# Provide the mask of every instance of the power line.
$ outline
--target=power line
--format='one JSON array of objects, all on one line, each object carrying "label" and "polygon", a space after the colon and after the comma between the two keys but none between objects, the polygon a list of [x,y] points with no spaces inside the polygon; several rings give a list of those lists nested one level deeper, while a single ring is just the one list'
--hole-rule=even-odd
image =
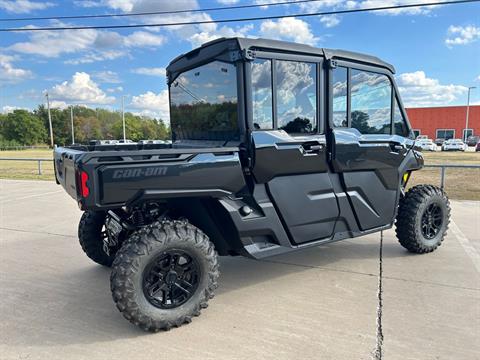
[{"label": "power line", "polygon": [[238,5],[222,7],[217,7],[194,9],[177,10],[167,11],[140,12],[136,13],[108,14],[77,15],[73,16],[59,16],[37,17],[11,18],[0,18],[0,22],[20,21],[43,20],[54,20],[77,19],[99,18],[120,17],[130,17],[139,16],[158,15],[175,14],[200,12],[217,11],[240,9],[255,8],[266,6],[291,5],[313,2],[327,1],[325,0],[291,0],[274,3],[267,3],[243,5]]},{"label": "power line", "polygon": [[172,26],[194,25],[220,23],[245,22],[251,21],[266,20],[285,18],[320,16],[368,12],[391,10],[420,7],[430,7],[444,5],[448,5],[480,2],[480,0],[459,0],[457,1],[448,1],[444,2],[407,4],[403,5],[387,6],[345,10],[329,11],[310,13],[304,13],[288,15],[280,15],[256,17],[212,20],[207,20],[171,23],[143,24],[117,25],[89,26],[53,27],[29,28],[1,28],[0,32],[22,32],[45,31],[81,30],[88,29],[108,29],[131,28],[167,27]]}]

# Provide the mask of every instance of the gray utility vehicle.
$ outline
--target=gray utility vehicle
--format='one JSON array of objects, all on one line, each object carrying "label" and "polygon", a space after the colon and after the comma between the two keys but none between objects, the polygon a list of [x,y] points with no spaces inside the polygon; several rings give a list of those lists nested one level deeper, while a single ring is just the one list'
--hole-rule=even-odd
[{"label": "gray utility vehicle", "polygon": [[416,186],[406,192],[405,187],[411,172],[422,168],[423,157],[414,147],[413,135],[394,80],[394,67],[376,57],[338,50],[330,50],[272,40],[231,38],[213,41],[174,59],[167,68],[172,136],[172,144],[134,144],[57,147],[54,152],[56,179],[77,202],[83,213],[78,230],[81,247],[94,262],[112,267],[111,289],[116,306],[128,320],[148,331],[167,329],[191,321],[213,296],[219,275],[217,255],[242,255],[257,259],[388,229],[395,223],[400,244],[413,253],[430,253],[442,243],[449,221],[449,203],[443,191],[431,185]]}]

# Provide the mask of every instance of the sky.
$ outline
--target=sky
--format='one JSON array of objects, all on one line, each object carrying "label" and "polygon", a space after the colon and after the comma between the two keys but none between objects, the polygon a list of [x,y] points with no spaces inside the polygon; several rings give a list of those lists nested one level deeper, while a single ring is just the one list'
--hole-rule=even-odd
[{"label": "sky", "polygon": [[[52,107],[65,107],[74,104],[118,110],[124,95],[126,111],[168,120],[169,116],[165,68],[173,58],[215,38],[236,36],[269,38],[308,44],[313,46],[356,51],[375,55],[395,66],[397,84],[406,107],[466,105],[468,86],[477,86],[471,92],[471,104],[480,104],[480,3],[448,5],[369,13],[287,18],[249,22],[194,25],[160,28],[51,31],[47,32],[0,32],[0,112],[9,112],[16,108],[32,109],[45,102],[44,91],[49,91]],[[273,3],[273,0],[97,0],[66,1],[62,0],[0,0],[0,19],[27,17],[99,14],[200,9],[223,6]],[[154,23],[293,14],[423,2],[442,2],[430,0],[361,0],[355,1],[321,0],[291,5],[263,6],[257,8],[120,18],[17,21],[0,21],[0,28],[25,27]]]}]

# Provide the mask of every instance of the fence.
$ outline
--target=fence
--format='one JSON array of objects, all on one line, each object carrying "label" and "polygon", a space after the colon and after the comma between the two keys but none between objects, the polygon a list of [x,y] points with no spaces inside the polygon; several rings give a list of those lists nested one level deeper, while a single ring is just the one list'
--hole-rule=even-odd
[{"label": "fence", "polygon": [[[427,164],[423,166],[426,168],[440,168],[440,185],[442,189],[445,187],[446,169],[449,168],[469,168],[480,169],[480,165],[476,165],[470,164],[469,165],[463,164]],[[42,175],[42,169],[41,162],[51,162],[53,159],[35,158],[0,158],[0,161],[34,161],[38,162],[38,175]]]},{"label": "fence", "polygon": [[0,151],[9,151],[18,150],[37,149],[51,149],[50,147],[46,145],[44,146],[34,145],[30,146],[26,145],[0,145]]},{"label": "fence", "polygon": [[0,157],[0,161],[34,161],[38,162],[38,175],[42,175],[42,168],[41,163],[44,162],[52,162],[53,160],[54,159],[36,158],[6,158],[2,157],[1,159]]},{"label": "fence", "polygon": [[469,168],[480,169],[480,165],[466,164],[425,164],[424,167],[429,168],[440,168],[440,186],[443,190],[445,186],[446,170],[448,168],[465,168],[463,169]]}]

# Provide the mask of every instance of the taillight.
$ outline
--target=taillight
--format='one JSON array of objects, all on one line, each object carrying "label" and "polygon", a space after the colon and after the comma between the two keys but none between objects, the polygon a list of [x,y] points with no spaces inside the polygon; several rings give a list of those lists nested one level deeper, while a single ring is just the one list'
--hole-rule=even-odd
[{"label": "taillight", "polygon": [[78,184],[77,182],[79,189],[79,194],[84,198],[88,197],[89,193],[89,189],[87,184],[88,178],[89,180],[88,174],[84,171],[82,170],[77,173]]}]

